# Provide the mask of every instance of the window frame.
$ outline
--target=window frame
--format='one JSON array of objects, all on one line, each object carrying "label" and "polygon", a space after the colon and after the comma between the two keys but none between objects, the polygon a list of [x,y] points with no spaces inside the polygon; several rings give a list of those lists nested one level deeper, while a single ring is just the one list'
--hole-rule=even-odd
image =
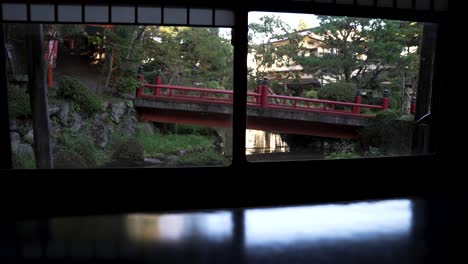
[{"label": "window frame", "polygon": [[[227,167],[167,168],[150,169],[140,168],[102,169],[2,170],[10,177],[2,179],[5,184],[12,187],[6,194],[28,194],[39,198],[35,200],[26,199],[11,208],[18,216],[35,215],[78,215],[176,210],[263,206],[331,202],[349,200],[423,196],[431,193],[430,181],[423,176],[438,167],[443,156],[441,137],[441,89],[448,80],[445,73],[448,63],[446,54],[448,11],[419,11],[411,9],[382,8],[371,6],[347,5],[326,4],[294,1],[273,1],[253,0],[241,6],[209,0],[193,1],[189,6],[233,9],[235,20],[232,34],[234,47],[234,98],[232,123],[233,127],[233,149],[232,164]],[[245,151],[247,72],[247,47],[248,13],[254,11],[263,11],[363,17],[373,17],[435,23],[439,24],[433,69],[431,107],[431,119],[429,148],[433,154],[398,157],[390,157],[347,160],[325,160],[262,162],[247,162]],[[140,189],[132,201],[147,199],[154,193],[150,186],[140,183],[154,180],[155,175],[160,175],[160,180],[170,186],[177,186],[176,192],[191,198],[181,201],[168,201],[164,193],[154,195],[162,202],[143,202],[137,205],[127,203],[121,195],[131,189]],[[7,89],[2,89],[0,96],[0,130],[0,142],[3,147],[1,153],[0,168],[11,168],[11,157]],[[321,175],[314,179],[314,185],[332,186],[338,182],[349,185],[350,189],[337,193],[325,189],[310,191],[310,183],[301,176],[310,174]],[[120,0],[108,1],[76,1],[80,3],[106,4],[110,6],[125,2]],[[258,183],[248,174],[253,171],[268,172],[272,176],[258,175]],[[164,5],[167,1],[138,1],[138,4]],[[2,86],[6,83],[5,66],[3,62],[0,71]],[[187,6],[187,1],[170,1],[171,6]],[[67,206],[47,198],[47,194],[66,202]],[[88,197],[80,200],[79,190],[86,190]],[[0,60],[5,61],[5,48],[1,45]],[[196,196],[201,192],[211,193],[210,197]],[[407,173],[415,178],[405,184],[400,183],[408,180]],[[403,166],[410,166],[405,173],[399,174]],[[209,184],[219,185],[221,189],[213,190]],[[108,177],[114,177],[110,189],[108,185]],[[355,172],[352,179],[341,177]],[[363,171],[366,167],[376,167],[379,169]],[[309,172],[312,167],[319,173]],[[291,172],[297,172],[297,176],[290,176]],[[28,186],[23,185],[25,179],[29,182]],[[101,200],[103,194],[109,198]],[[212,195],[217,195],[218,199],[212,199]],[[382,185],[382,179],[388,180]]]}]

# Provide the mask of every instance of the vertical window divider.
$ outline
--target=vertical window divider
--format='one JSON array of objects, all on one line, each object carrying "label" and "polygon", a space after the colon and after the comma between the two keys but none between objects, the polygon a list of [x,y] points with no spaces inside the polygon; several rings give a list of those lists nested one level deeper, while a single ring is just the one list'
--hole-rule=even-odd
[{"label": "vertical window divider", "polygon": [[248,44],[248,10],[244,8],[239,7],[234,9],[235,15],[235,21],[232,34],[234,49],[234,93],[232,122],[233,136],[233,146],[232,167],[240,167],[246,163],[246,157],[245,150],[246,140],[247,92],[247,66]]},{"label": "vertical window divider", "polygon": [[[10,126],[8,94],[8,90],[7,89],[8,85],[6,75],[6,66],[5,62],[6,60],[5,37],[4,26],[3,23],[0,27],[0,68],[0,85],[4,88],[0,90],[0,120],[2,120],[0,123],[0,145],[2,146],[1,150],[0,161],[0,169],[12,169],[12,153],[11,149]],[[0,14],[4,14],[3,13],[2,5],[0,3]]]}]

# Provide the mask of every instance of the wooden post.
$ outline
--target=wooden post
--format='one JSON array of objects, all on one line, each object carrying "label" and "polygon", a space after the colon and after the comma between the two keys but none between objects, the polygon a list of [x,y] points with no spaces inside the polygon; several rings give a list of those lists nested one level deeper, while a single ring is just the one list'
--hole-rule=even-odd
[{"label": "wooden post", "polygon": [[413,114],[415,114],[416,104],[416,97],[414,96],[411,97],[410,113],[411,114],[415,115]]},{"label": "wooden post", "polygon": [[386,89],[384,92],[382,100],[382,110],[384,110],[384,111],[388,109],[389,101],[389,91]]},{"label": "wooden post", "polygon": [[[155,78],[155,85],[161,85],[162,81],[161,75],[159,71],[157,75]],[[154,90],[154,95],[160,95],[160,88],[158,87],[157,86]]]},{"label": "wooden post", "polygon": [[261,103],[261,97],[263,80],[262,79],[258,79],[257,84],[256,93],[260,94],[260,95],[255,97],[255,102],[260,105]]},{"label": "wooden post", "polygon": [[8,93],[7,89],[8,85],[6,75],[6,66],[5,64],[7,60],[5,45],[4,32],[4,25],[0,25],[0,90],[0,120],[2,120],[0,123],[0,145],[2,146],[1,150],[0,169],[12,169],[11,141],[10,136],[9,125]]},{"label": "wooden post", "polygon": [[[357,104],[361,104],[362,100],[361,92],[359,91],[358,91],[355,98],[355,103]],[[360,106],[353,106],[353,113],[356,114],[360,114]]]},{"label": "wooden post", "polygon": [[46,73],[44,57],[44,44],[43,39],[42,24],[28,24],[26,33],[28,58],[29,58],[28,69],[28,84],[33,121],[34,141],[34,146],[36,163],[36,167],[40,169],[49,169],[53,167],[52,162],[52,157],[50,141],[50,128],[48,112],[48,104],[46,78]]},{"label": "wooden post", "polygon": [[268,100],[268,93],[269,89],[268,80],[266,77],[263,82],[261,97],[261,108],[265,108],[267,106]]}]

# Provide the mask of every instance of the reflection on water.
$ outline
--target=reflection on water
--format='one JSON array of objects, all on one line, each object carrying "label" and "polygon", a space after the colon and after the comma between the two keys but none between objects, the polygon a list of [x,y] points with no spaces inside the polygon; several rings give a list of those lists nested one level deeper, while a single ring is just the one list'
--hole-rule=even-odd
[{"label": "reflection on water", "polygon": [[246,153],[247,155],[259,153],[289,152],[289,148],[287,143],[282,140],[280,134],[276,133],[269,132],[257,130],[253,130],[247,129],[246,132]]},{"label": "reflection on water", "polygon": [[246,241],[248,245],[276,242],[292,242],[298,240],[311,240],[316,241],[330,239],[362,239],[373,236],[407,234],[411,225],[411,202],[408,200],[394,200],[374,203],[355,203],[347,205],[332,205],[310,206],[290,208],[249,210],[246,214]]}]

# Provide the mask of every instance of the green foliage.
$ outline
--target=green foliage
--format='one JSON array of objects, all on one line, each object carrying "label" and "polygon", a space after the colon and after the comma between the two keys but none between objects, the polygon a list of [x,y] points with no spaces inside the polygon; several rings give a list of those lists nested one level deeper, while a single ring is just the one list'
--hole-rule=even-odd
[{"label": "green foliage", "polygon": [[97,148],[96,147],[92,138],[85,133],[81,133],[69,131],[64,131],[58,139],[57,146],[57,151],[55,156],[54,165],[57,168],[87,168],[100,166],[107,161],[105,153]]},{"label": "green foliage", "polygon": [[26,89],[22,87],[10,84],[8,85],[9,109],[9,113],[11,117],[16,118],[27,119],[32,117],[30,102],[30,97],[28,93],[26,93]]},{"label": "green foliage", "polygon": [[146,83],[155,84],[155,80],[158,75],[162,76],[161,77],[162,84],[167,83],[167,79],[158,71],[151,71],[149,72],[144,72],[143,75]]},{"label": "green foliage", "polygon": [[360,134],[358,147],[361,152],[366,153],[373,150],[372,148],[378,148],[380,155],[406,155],[411,153],[412,137],[414,129],[414,123],[400,120],[381,119],[377,119],[369,125],[361,129]]},{"label": "green foliage", "polygon": [[84,26],[80,24],[48,24],[47,26],[51,29],[57,31],[58,35],[62,38],[70,36],[78,36],[83,34],[84,32]]},{"label": "green foliage", "polygon": [[347,102],[354,102],[356,93],[356,91],[354,87],[351,83],[342,82],[338,82],[336,83],[331,83],[323,86],[319,89],[317,94],[319,99],[323,99],[336,101]]},{"label": "green foliage", "polygon": [[380,157],[385,156],[385,154],[381,149],[374,147],[370,147],[364,152],[363,156],[366,157]]},{"label": "green foliage", "polygon": [[[303,37],[299,33],[294,31],[289,25],[276,16],[262,16],[259,23],[251,23],[248,25],[249,29],[248,36],[249,51],[254,52],[253,61],[255,63],[254,68],[249,68],[249,82],[253,84],[257,80],[267,76],[267,70],[273,66],[280,67],[292,67],[296,65],[296,61],[294,59],[297,55],[299,49],[301,49]],[[297,71],[286,71],[282,73],[278,72],[276,74],[280,75],[280,79],[300,79],[301,73]],[[277,94],[292,94],[288,87],[277,87],[273,84],[270,85]],[[295,94],[301,94],[301,91],[295,91]],[[276,88],[282,88],[277,90]]]},{"label": "green foliage", "polygon": [[[398,21],[381,19],[375,19],[344,17],[318,16],[320,26],[313,29],[313,33],[321,39],[321,47],[326,51],[320,56],[305,56],[303,53],[294,57],[295,61],[302,66],[306,72],[314,74],[318,78],[327,76],[348,82],[354,81],[359,89],[379,89],[384,73],[404,75],[415,81],[419,65],[419,49],[415,52],[407,52],[402,55],[402,51],[408,51],[410,47],[418,47],[422,33],[422,24],[413,22]],[[353,72],[358,74],[352,76]]]},{"label": "green foliage", "polygon": [[144,148],[142,144],[136,138],[117,133],[112,136],[110,144],[111,159],[115,161],[142,161],[144,158]]},{"label": "green foliage", "polygon": [[361,108],[361,114],[368,115],[375,115],[376,113],[375,114],[374,110],[367,108]]},{"label": "green foliage", "polygon": [[333,152],[326,156],[325,155],[325,159],[349,159],[358,158],[362,157],[359,154],[350,152]]},{"label": "green foliage", "polygon": [[212,128],[200,126],[193,125],[187,124],[176,124],[175,130],[177,135],[178,134],[198,135],[210,136],[213,135],[214,131]]},{"label": "green foliage", "polygon": [[224,156],[221,154],[217,153],[212,150],[206,150],[202,152],[195,152],[180,156],[178,160],[177,161],[177,165],[180,166],[220,166],[224,165]]},{"label": "green foliage", "polygon": [[310,98],[312,98],[317,99],[318,97],[318,92],[314,90],[312,90],[308,91],[305,95],[305,97]]},{"label": "green foliage", "polygon": [[386,109],[388,110],[381,111],[376,114],[376,118],[381,119],[385,119],[390,120],[399,118],[400,115],[399,112],[395,111],[391,109]]},{"label": "green foliage", "polygon": [[81,82],[78,79],[66,76],[64,76],[59,80],[59,84],[57,92],[57,97],[69,100],[75,104],[79,107],[79,109],[91,114],[103,109],[102,108],[103,103],[101,99],[96,95],[87,87]]},{"label": "green foliage", "polygon": [[138,133],[138,141],[143,145],[145,152],[145,156],[153,156],[159,154],[167,154],[176,153],[181,150],[185,150],[189,152],[199,149],[207,149],[212,146],[212,142],[209,138],[205,136],[195,135],[181,135],[169,134],[165,135],[157,133],[153,134],[149,134],[144,132],[140,130]]},{"label": "green foliage", "polygon": [[[152,72],[161,70],[163,78],[163,83],[171,84],[192,86],[197,83],[205,83],[215,80],[219,82],[219,87],[223,87],[227,89],[232,89],[233,59],[233,49],[230,41],[220,37],[215,29],[201,28],[173,27],[148,27],[143,44],[145,66],[145,71]],[[149,81],[152,82],[155,77],[151,76]]]},{"label": "green foliage", "polygon": [[35,160],[34,155],[24,152],[12,152],[12,156],[13,168],[18,169],[34,169],[36,168],[36,164]]},{"label": "green foliage", "polygon": [[123,94],[130,93],[134,93],[140,85],[140,81],[137,79],[133,77],[120,77],[116,83],[115,86],[115,88],[118,94],[122,95]]}]

